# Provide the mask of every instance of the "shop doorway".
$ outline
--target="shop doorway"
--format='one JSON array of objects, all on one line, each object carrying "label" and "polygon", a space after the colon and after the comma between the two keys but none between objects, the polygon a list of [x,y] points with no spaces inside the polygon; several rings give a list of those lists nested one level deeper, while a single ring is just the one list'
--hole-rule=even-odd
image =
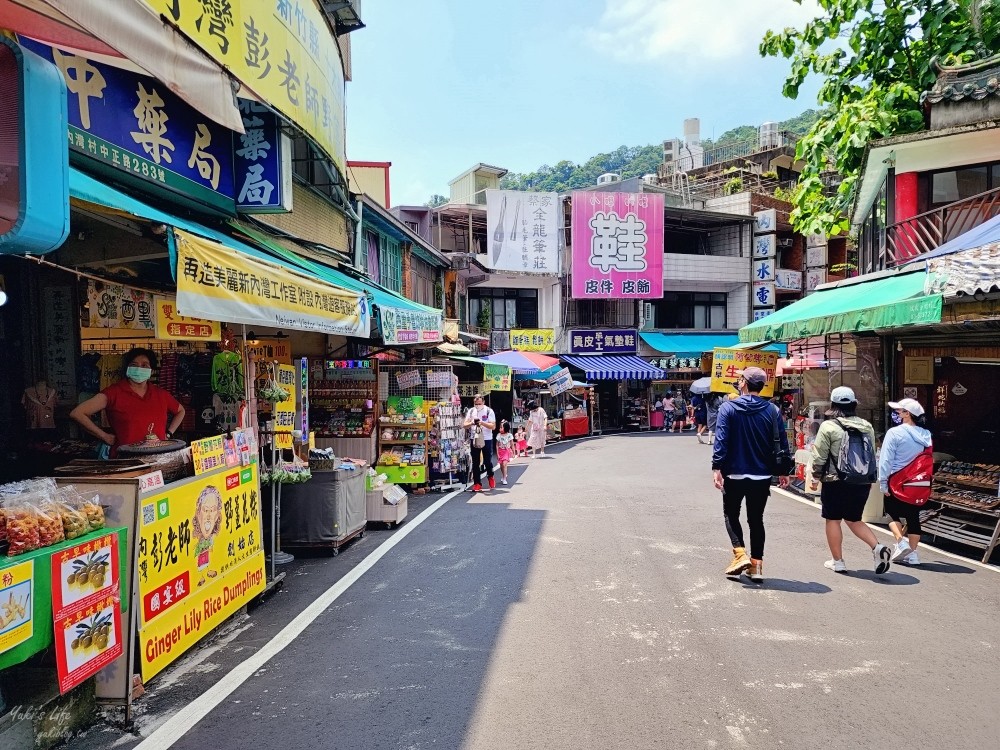
[{"label": "shop doorway", "polygon": [[597,382],[595,389],[598,397],[597,406],[599,410],[600,424],[603,432],[621,431],[623,427],[623,411],[622,384],[618,381],[601,380]]}]

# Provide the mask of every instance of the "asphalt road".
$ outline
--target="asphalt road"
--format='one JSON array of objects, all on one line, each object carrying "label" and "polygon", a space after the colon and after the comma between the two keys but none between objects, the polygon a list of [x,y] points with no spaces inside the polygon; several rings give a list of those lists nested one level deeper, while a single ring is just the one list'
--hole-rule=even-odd
[{"label": "asphalt road", "polygon": [[[337,558],[297,561],[283,593],[274,596],[153,684],[138,706],[137,737],[100,727],[68,744],[71,748],[135,747],[161,725],[166,729],[191,705],[210,709],[193,728],[156,745],[184,750],[254,746],[265,748],[452,748],[465,750],[619,748],[924,748],[997,747],[1000,725],[992,694],[1000,658],[1000,574],[925,551],[921,568],[894,567],[883,577],[873,575],[868,548],[851,536],[844,541],[849,574],[835,574],[821,565],[828,555],[817,509],[778,495],[768,502],[764,585],[730,581],[721,574],[730,554],[721,513],[721,495],[710,486],[709,450],[692,437],[652,434],[605,437],[556,447],[550,456],[520,463],[514,485],[488,493],[457,495],[417,526],[279,653],[214,706],[202,694],[269,642],[286,624],[390,535],[372,532]],[[417,511],[438,498],[417,501]]]}]

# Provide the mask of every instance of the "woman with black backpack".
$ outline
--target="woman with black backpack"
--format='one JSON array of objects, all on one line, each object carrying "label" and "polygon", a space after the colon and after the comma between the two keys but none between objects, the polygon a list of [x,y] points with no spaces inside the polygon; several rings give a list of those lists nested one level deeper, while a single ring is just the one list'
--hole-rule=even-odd
[{"label": "woman with black backpack", "polygon": [[836,572],[846,572],[842,549],[843,541],[842,522],[872,550],[875,573],[881,575],[889,570],[891,553],[886,545],[879,543],[873,532],[861,519],[871,487],[877,477],[877,467],[874,448],[876,439],[874,429],[868,421],[857,416],[857,399],[851,387],[839,386],[831,392],[831,407],[825,414],[826,419],[819,428],[813,448],[812,472],[822,481],[821,494],[822,516],[825,520],[826,537],[833,558],[824,563],[825,567]]}]

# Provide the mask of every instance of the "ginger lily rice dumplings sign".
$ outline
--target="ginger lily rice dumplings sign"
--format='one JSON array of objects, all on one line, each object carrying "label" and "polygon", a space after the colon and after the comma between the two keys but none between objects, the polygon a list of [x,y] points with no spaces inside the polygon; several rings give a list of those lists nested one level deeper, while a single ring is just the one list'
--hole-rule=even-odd
[{"label": "ginger lily rice dumplings sign", "polygon": [[660,299],[663,295],[663,240],[664,200],[661,194],[608,193],[577,191],[572,195],[572,296],[576,299]]}]

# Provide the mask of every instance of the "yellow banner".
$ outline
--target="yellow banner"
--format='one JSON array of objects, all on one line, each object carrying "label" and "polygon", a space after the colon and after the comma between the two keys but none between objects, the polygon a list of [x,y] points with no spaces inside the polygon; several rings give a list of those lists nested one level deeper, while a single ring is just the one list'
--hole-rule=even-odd
[{"label": "yellow banner", "polygon": [[290,394],[288,399],[275,404],[273,412],[276,437],[276,447],[280,449],[289,449],[293,447],[293,439],[292,432],[295,428],[296,414],[296,388],[297,374],[295,366],[282,364],[278,368],[277,376],[278,384]]},{"label": "yellow banner", "polygon": [[170,297],[155,297],[155,338],[165,340],[190,340],[212,342],[221,341],[221,322],[181,316],[177,311],[176,300]]},{"label": "yellow banner", "polygon": [[762,369],[766,374],[768,379],[760,395],[766,398],[771,398],[774,393],[778,353],[753,350],[716,348],[713,352],[711,375],[711,391],[719,393],[732,393],[737,390],[735,385],[740,373],[744,368],[753,366]]},{"label": "yellow banner", "polygon": [[510,333],[510,341],[511,349],[518,351],[543,352],[554,352],[555,338],[555,329],[512,329]]},{"label": "yellow banner", "polygon": [[200,476],[143,500],[138,551],[141,671],[144,681],[157,674],[265,588],[264,555],[261,545],[261,506],[256,463]]},{"label": "yellow banner", "polygon": [[370,313],[366,295],[333,286],[255,259],[212,241],[174,229],[177,251],[177,307],[182,314],[233,323],[267,326],[366,338],[370,336]]},{"label": "yellow banner", "polygon": [[192,39],[213,59],[223,65],[244,86],[305,131],[324,150],[341,172],[345,173],[344,69],[339,48],[329,27],[315,0],[274,0],[266,3],[241,0],[207,2],[203,0],[143,0],[155,13],[171,22]]}]

